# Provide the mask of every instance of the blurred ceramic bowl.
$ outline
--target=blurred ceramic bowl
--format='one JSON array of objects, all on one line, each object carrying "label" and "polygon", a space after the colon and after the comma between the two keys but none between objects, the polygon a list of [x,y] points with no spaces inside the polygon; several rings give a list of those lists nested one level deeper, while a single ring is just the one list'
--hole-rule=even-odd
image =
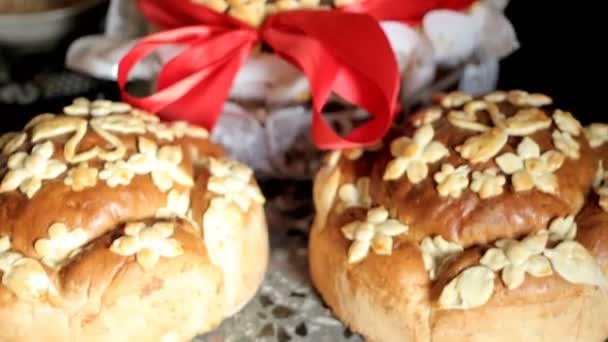
[{"label": "blurred ceramic bowl", "polygon": [[71,5],[56,9],[45,11],[18,13],[8,13],[4,14],[0,13],[0,47],[9,49],[12,51],[39,52],[43,52],[53,48],[71,33],[78,29],[81,24],[86,22],[85,17],[90,11],[107,2],[107,0],[82,0]]}]

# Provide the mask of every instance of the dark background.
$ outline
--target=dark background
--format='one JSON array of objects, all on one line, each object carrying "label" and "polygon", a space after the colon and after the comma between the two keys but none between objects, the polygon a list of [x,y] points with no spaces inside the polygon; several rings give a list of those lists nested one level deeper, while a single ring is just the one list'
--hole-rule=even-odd
[{"label": "dark background", "polygon": [[[502,62],[499,89],[522,89],[534,92],[543,92],[553,97],[557,106],[573,112],[585,122],[607,120],[605,104],[608,100],[607,74],[605,45],[608,40],[608,12],[604,10],[601,1],[576,1],[512,0],[506,11],[515,28],[521,44],[521,48]],[[94,97],[100,94],[110,98],[118,98],[118,93],[114,83],[96,80],[61,69],[64,51],[72,37],[68,38],[53,54],[26,56],[14,56],[8,51],[0,49],[0,131],[19,129],[32,115],[42,112],[59,110],[75,96],[85,96]],[[105,8],[99,8],[77,33],[83,35],[101,30]]]},{"label": "dark background", "polygon": [[606,52],[608,16],[602,1],[576,1],[512,0],[506,12],[515,27],[521,46],[519,50],[502,62],[499,87],[504,89],[519,88],[546,93],[553,97],[557,106],[573,111],[575,115],[585,121],[599,120],[608,121],[606,104],[608,100],[608,80]]}]

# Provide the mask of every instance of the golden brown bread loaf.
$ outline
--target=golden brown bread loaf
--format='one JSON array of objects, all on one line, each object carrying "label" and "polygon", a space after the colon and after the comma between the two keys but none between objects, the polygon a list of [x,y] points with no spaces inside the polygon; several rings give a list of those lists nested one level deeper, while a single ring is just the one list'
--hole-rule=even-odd
[{"label": "golden brown bread loaf", "polygon": [[608,125],[594,124],[585,129],[570,113],[548,107],[552,101],[548,96],[520,91],[492,93],[478,99],[459,92],[439,96],[435,104],[412,117],[405,126],[396,129],[380,144],[371,148],[330,152],[315,181],[314,198],[317,213],[310,238],[310,269],[313,281],[323,298],[339,318],[370,341],[468,341],[604,341],[608,336],[608,173],[602,169],[608,159]]},{"label": "golden brown bread loaf", "polygon": [[260,26],[266,17],[277,12],[302,9],[328,9],[348,5],[357,2],[366,0],[179,0],[182,1],[189,1],[206,6],[215,11],[225,13],[249,24],[253,26]]},{"label": "golden brown bread loaf", "polygon": [[77,99],[62,115],[43,114],[35,118],[20,132],[7,133],[0,138],[0,341],[190,341],[192,337],[216,327],[222,320],[240,309],[254,294],[262,280],[268,257],[268,240],[263,205],[264,199],[248,168],[226,158],[222,149],[208,140],[207,131],[181,123],[163,124],[155,117],[133,109],[126,104],[100,100]]}]

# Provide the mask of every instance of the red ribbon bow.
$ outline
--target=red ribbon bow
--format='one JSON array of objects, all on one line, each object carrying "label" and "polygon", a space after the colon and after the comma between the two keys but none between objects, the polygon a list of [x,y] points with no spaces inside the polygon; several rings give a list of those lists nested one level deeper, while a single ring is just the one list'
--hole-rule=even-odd
[{"label": "red ribbon bow", "polygon": [[[379,19],[388,19],[411,23],[419,22],[427,11],[436,8],[462,9],[471,4],[474,0],[396,0],[367,0],[342,9],[329,11],[303,10],[280,12],[268,17],[261,28],[254,28],[238,20],[187,0],[138,0],[138,5],[146,18],[166,30],[146,37],[124,56],[119,65],[118,82],[124,99],[135,106],[157,114],[168,120],[184,120],[212,129],[217,122],[235,77],[254,47],[261,42],[268,44],[275,53],[293,64],[308,78],[311,90],[313,109],[311,138],[318,147],[324,149],[348,148],[373,144],[382,138],[389,128],[396,112],[399,83],[398,67],[390,45],[379,24]],[[157,78],[157,89],[154,94],[141,98],[131,96],[125,89],[129,74],[136,64],[160,47],[173,44],[185,45],[186,49],[163,66]],[[369,112],[372,118],[342,139],[320,114],[332,92]]]}]

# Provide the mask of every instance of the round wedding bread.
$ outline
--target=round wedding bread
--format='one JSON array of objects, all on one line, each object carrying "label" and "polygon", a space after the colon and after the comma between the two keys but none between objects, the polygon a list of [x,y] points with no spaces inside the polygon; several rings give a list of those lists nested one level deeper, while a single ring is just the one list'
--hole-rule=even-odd
[{"label": "round wedding bread", "polygon": [[248,167],[227,158],[221,148],[209,141],[207,131],[182,122],[162,123],[155,116],[133,109],[128,104],[99,100],[76,99],[61,115],[43,114],[32,119],[21,132],[7,133],[0,138],[0,342],[46,341],[163,341],[190,341],[194,336],[217,327],[223,319],[238,311],[254,294],[262,281],[268,258],[268,238],[263,207],[264,199]]},{"label": "round wedding bread", "polygon": [[313,186],[316,215],[310,238],[310,270],[314,284],[327,304],[344,323],[370,341],[496,342],[527,341],[601,342],[608,338],[608,173],[604,169],[608,161],[608,125],[598,123],[585,127],[569,112],[552,108],[549,96],[517,91],[499,91],[477,98],[458,92],[438,96],[434,104],[411,117],[406,124],[393,130],[383,142],[368,148],[329,152]]}]

